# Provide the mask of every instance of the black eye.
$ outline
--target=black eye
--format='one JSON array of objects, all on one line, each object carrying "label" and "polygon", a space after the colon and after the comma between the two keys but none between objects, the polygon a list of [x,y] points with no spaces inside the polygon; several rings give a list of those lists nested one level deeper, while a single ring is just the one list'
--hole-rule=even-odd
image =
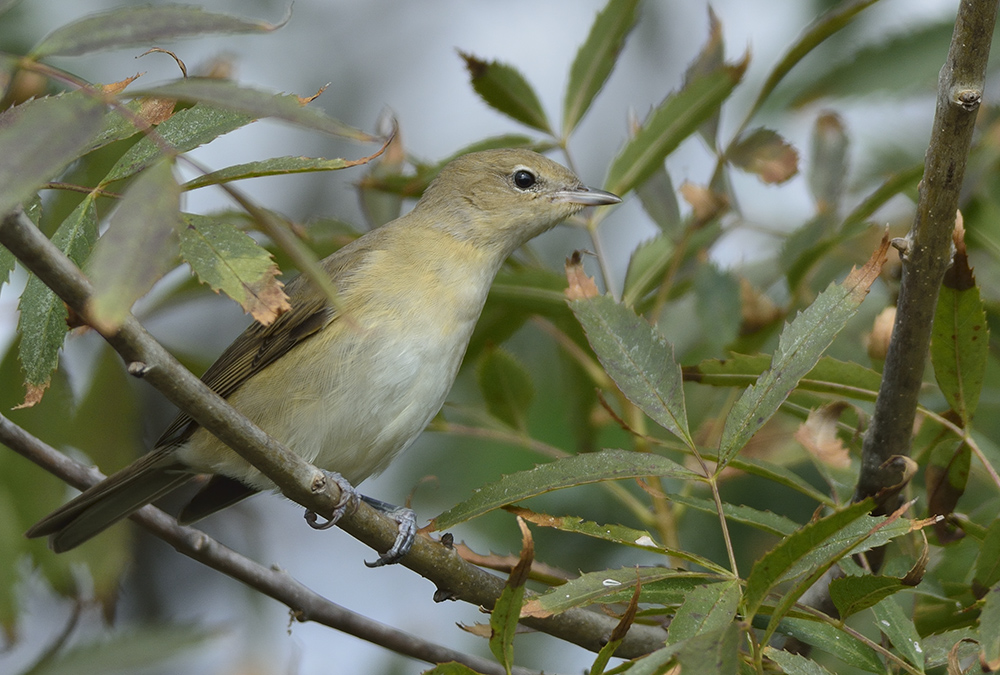
[{"label": "black eye", "polygon": [[517,170],[513,175],[513,183],[520,189],[527,189],[533,186],[536,182],[536,178],[534,174],[527,170],[521,169],[523,170]]}]

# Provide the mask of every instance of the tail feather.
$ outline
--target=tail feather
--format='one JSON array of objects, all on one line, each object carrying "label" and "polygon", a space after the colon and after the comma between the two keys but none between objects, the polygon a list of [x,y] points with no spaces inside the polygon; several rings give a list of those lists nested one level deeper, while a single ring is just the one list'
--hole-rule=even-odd
[{"label": "tail feather", "polygon": [[34,525],[26,534],[28,538],[51,536],[50,545],[55,552],[62,552],[74,548],[145,505],[176,489],[191,479],[194,475],[185,471],[185,467],[174,460],[172,448],[162,448],[154,451],[84,492]]}]

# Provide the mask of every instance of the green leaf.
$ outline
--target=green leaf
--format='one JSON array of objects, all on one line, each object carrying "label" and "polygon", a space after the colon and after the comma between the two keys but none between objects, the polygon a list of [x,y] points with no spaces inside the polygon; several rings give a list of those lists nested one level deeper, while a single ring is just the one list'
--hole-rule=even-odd
[{"label": "green leaf", "polygon": [[[538,526],[549,527],[563,531],[587,536],[621,545],[657,553],[691,562],[717,574],[728,574],[726,569],[701,556],[679,549],[668,548],[656,543],[648,532],[614,524],[602,524],[571,516],[559,517],[536,513],[522,507],[509,506],[505,509]],[[715,513],[714,507],[710,512]]]},{"label": "green leaf", "polygon": [[490,616],[491,635],[489,641],[490,650],[510,675],[513,663],[513,642],[517,628],[525,593],[524,585],[528,577],[534,554],[533,544],[530,533],[526,525],[519,521],[523,535],[523,546],[519,562],[514,566],[502,591],[491,611]]},{"label": "green leaf", "polygon": [[842,228],[843,235],[854,236],[854,231],[858,226],[865,227],[864,222],[893,197],[897,195],[915,190],[923,176],[924,166],[922,162],[903,170],[895,173],[887,177],[881,185],[852,210],[850,214],[845,218]]},{"label": "green leaf", "polygon": [[[952,514],[959,499],[965,492],[971,466],[971,446],[963,441],[956,443],[949,437],[933,446],[929,454],[929,459],[925,471],[925,483],[927,491],[927,506],[929,514],[946,516]],[[941,543],[959,536],[953,531],[954,527],[945,522],[934,524]]]},{"label": "green leaf", "polygon": [[[639,244],[631,254],[627,270],[621,304],[632,307],[662,281],[671,261],[675,246],[671,238],[666,234],[660,234],[653,238]],[[643,189],[649,184],[643,184]]]},{"label": "green leaf", "polygon": [[867,515],[871,508],[871,501],[867,500],[852,505],[819,520],[811,522],[792,535],[785,538],[773,549],[760,558],[755,564],[748,578],[744,597],[748,616],[756,614],[765,599],[775,586],[792,568],[800,560],[833,536],[855,521]]},{"label": "green leaf", "polygon": [[681,371],[673,357],[673,350],[656,329],[626,306],[618,303],[607,295],[570,301],[570,307],[583,327],[589,341],[602,365],[625,396],[658,424],[678,437],[690,447],[694,445],[688,430]]},{"label": "green leaf", "polygon": [[648,583],[677,578],[689,581],[689,577],[695,576],[703,582],[703,575],[661,567],[627,567],[618,569],[610,569],[587,573],[549,590],[540,596],[534,597],[523,605],[521,617],[546,617],[563,612],[571,608],[585,606],[599,601],[612,602],[606,598],[611,595],[617,596],[625,592],[631,593],[640,578],[644,588]]},{"label": "green leaf", "polygon": [[725,347],[738,338],[742,322],[742,307],[740,285],[734,276],[721,270],[711,261],[699,265],[694,275],[692,288],[698,309],[697,319],[700,324],[702,338],[695,349],[702,353],[725,353]]},{"label": "green leaf", "polygon": [[343,123],[327,115],[318,108],[306,106],[307,101],[293,94],[275,93],[242,86],[226,80],[195,78],[188,78],[137,92],[133,92],[132,96],[145,96],[183,100],[208,104],[214,107],[245,114],[255,118],[273,117],[307,128],[362,142],[371,142],[379,139]]},{"label": "green leaf", "polygon": [[480,357],[477,364],[477,380],[489,413],[507,425],[524,432],[527,426],[527,415],[534,393],[534,387],[530,374],[524,366],[508,352],[499,348],[487,348]]},{"label": "green leaf", "polygon": [[731,145],[725,157],[735,166],[749,173],[756,174],[765,184],[781,184],[793,177],[798,171],[798,152],[778,133],[770,129],[758,128],[742,136]]},{"label": "green leaf", "polygon": [[853,1],[839,4],[822,15],[810,24],[771,71],[747,117],[748,120],[752,118],[781,81],[803,58],[825,40],[846,26],[859,13],[879,0],[853,0]]},{"label": "green leaf", "polygon": [[[156,127],[157,132],[165,143],[178,152],[186,152],[209,142],[225,134],[253,122],[254,118],[248,115],[234,112],[210,105],[197,104],[189,108],[180,110]],[[143,137],[121,157],[102,182],[107,183],[131,176],[159,161],[163,154],[161,146],[148,137]]]},{"label": "green leaf", "polygon": [[697,479],[697,474],[664,457],[654,454],[613,449],[564,458],[524,471],[504,476],[498,481],[478,489],[472,497],[441,514],[432,521],[433,529],[441,530],[511,503],[563,488],[609,480],[629,479],[650,476],[661,476],[682,479]]},{"label": "green leaf", "polygon": [[[829,357],[822,357],[817,363],[798,383],[799,390],[831,394],[861,400],[875,401],[882,377],[876,371],[856,363],[842,361]],[[733,354],[730,358],[723,360],[710,359],[683,369],[685,380],[713,386],[744,387],[753,384],[760,375],[770,368],[772,359],[769,355],[756,355],[752,356]]]},{"label": "green leaf", "polygon": [[682,89],[669,95],[650,115],[634,137],[629,140],[612,163],[606,183],[606,189],[622,196],[642,183],[657,170],[672,151],[718,109],[742,78],[747,65],[746,60],[734,65],[725,65],[712,72],[694,79],[684,85]]},{"label": "green leaf", "polygon": [[533,89],[521,73],[513,67],[496,61],[488,62],[478,59],[470,54],[459,51],[470,74],[472,86],[484,101],[496,110],[526,125],[547,133],[551,134],[551,127],[539,100]]},{"label": "green leaf", "polygon": [[972,590],[977,599],[985,596],[989,589],[1000,581],[1000,519],[995,519],[990,525],[980,546],[976,561],[974,578],[972,584]]},{"label": "green leaf", "polygon": [[819,212],[836,212],[842,197],[847,174],[847,157],[848,139],[840,116],[833,112],[824,112],[818,116],[813,131],[811,145],[811,160],[807,177],[808,185]]},{"label": "green leaf", "polygon": [[15,269],[16,259],[14,255],[5,247],[0,244],[0,286],[8,282],[10,273]]},{"label": "green leaf", "polygon": [[968,426],[975,412],[980,397],[989,349],[989,329],[984,306],[965,250],[964,241],[960,241],[951,266],[946,273],[938,298],[932,330],[931,359],[936,380],[951,409],[960,417],[963,426]]},{"label": "green leaf", "polygon": [[79,92],[65,95],[35,99],[3,111],[0,115],[0,213],[6,215],[19,204],[31,198],[42,184],[54,178],[77,157],[101,126],[104,112],[104,104]]},{"label": "green leaf", "polygon": [[[988,665],[989,669],[995,671],[997,665],[1000,661],[1000,585],[992,587],[986,596],[979,619],[979,640],[981,648],[980,662]],[[987,672],[987,668],[983,668],[983,672]]]},{"label": "green leaf", "polygon": [[798,654],[767,646],[764,650],[764,656],[777,664],[786,675],[833,675],[831,672],[815,661]]},{"label": "green leaf", "polygon": [[[685,72],[684,83],[689,82],[697,77],[714,71],[724,65],[725,51],[724,38],[721,23],[713,8],[708,6],[709,30],[708,39],[697,56],[689,65]],[[699,132],[713,151],[717,151],[718,143],[718,128],[720,116],[720,110],[716,109],[699,127]]]},{"label": "green leaf", "polygon": [[740,589],[735,579],[712,584],[697,587],[688,595],[669,624],[667,643],[671,644],[692,638],[697,635],[722,629],[733,621],[740,598]]},{"label": "green leaf", "polygon": [[211,185],[216,185],[233,181],[266,176],[338,170],[358,165],[357,161],[340,158],[331,159],[285,156],[231,166],[195,178],[182,185],[182,190],[187,191]]},{"label": "green leaf", "polygon": [[678,651],[677,659],[683,673],[697,673],[701,675],[737,675],[739,671],[739,639],[741,631],[740,625],[734,622],[724,627],[712,631],[691,636]]},{"label": "green leaf", "polygon": [[908,587],[897,578],[886,576],[865,574],[860,576],[846,576],[832,580],[830,584],[830,596],[843,619],[851,615],[875,605],[892,595]]},{"label": "green leaf", "polygon": [[[799,524],[786,517],[767,511],[761,511],[748,506],[731,504],[723,501],[723,514],[728,522],[737,522],[780,537],[788,536],[803,527]],[[714,501],[681,493],[671,493],[666,496],[674,503],[681,504],[708,513],[717,514],[717,509]]]},{"label": "green leaf", "polygon": [[791,618],[785,618],[779,623],[778,632],[795,638],[833,655],[848,665],[881,675],[887,672],[885,666],[875,651],[849,634],[831,625],[810,620]]},{"label": "green leaf", "polygon": [[[31,274],[19,302],[20,315],[19,330],[22,337],[19,347],[19,356],[25,375],[25,384],[28,390],[26,402],[37,401],[33,392],[40,396],[42,391],[48,387],[52,372],[57,368],[58,356],[68,330],[66,305],[37,277]],[[80,204],[61,224],[52,238],[53,243],[75,263],[80,266],[89,254],[97,238],[98,222],[94,194],[89,194]]]},{"label": "green leaf", "polygon": [[902,656],[923,673],[925,666],[924,650],[921,644],[921,639],[914,625],[913,619],[904,612],[894,597],[887,597],[872,608],[878,627],[888,638]]},{"label": "green leaf", "polygon": [[272,31],[281,26],[221,14],[209,13],[195,7],[169,5],[158,7],[119,7],[109,11],[91,15],[61,27],[48,35],[29,54],[34,60],[53,55],[74,56],[100,50],[150,45],[174,39],[212,33],[244,33]]},{"label": "green leaf", "polygon": [[727,416],[722,434],[719,453],[723,466],[728,463],[775,412],[806,374],[816,365],[825,350],[857,310],[881,270],[888,244],[888,239],[884,236],[882,244],[863,267],[854,269],[842,284],[833,283],[822,293],[783,330],[770,368],[759,377],[756,383],[744,391]]},{"label": "green leaf", "polygon": [[179,229],[181,255],[203,283],[207,284],[215,291],[224,293],[237,302],[256,319],[267,326],[283,311],[290,308],[281,283],[275,278],[279,271],[269,252],[258,244],[247,234],[221,219],[191,214],[184,214],[184,226]]},{"label": "green leaf", "polygon": [[610,0],[603,10],[597,15],[587,38],[578,51],[571,68],[563,108],[563,137],[567,138],[588,110],[593,100],[608,78],[624,45],[626,37],[635,25],[639,0]]},{"label": "green leaf", "polygon": [[87,270],[94,287],[94,294],[89,303],[95,319],[104,330],[112,330],[121,324],[135,301],[151,289],[154,283],[174,264],[176,257],[175,235],[182,223],[179,211],[180,190],[173,176],[170,161],[161,161],[141,173],[125,192],[117,209],[112,216],[106,233],[99,239],[87,264]]},{"label": "green leaf", "polygon": [[683,222],[675,188],[665,165],[661,164],[651,175],[636,188],[636,192],[645,211],[664,234],[674,241],[683,232]]}]

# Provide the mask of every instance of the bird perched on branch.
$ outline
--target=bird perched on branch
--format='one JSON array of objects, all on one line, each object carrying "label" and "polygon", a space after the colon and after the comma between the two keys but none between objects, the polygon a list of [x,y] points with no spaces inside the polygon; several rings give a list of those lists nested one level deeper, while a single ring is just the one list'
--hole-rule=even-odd
[{"label": "bird perched on branch", "polygon": [[[585,187],[570,170],[532,151],[509,149],[478,152],[459,157],[444,167],[411,212],[363,236],[321,261],[339,296],[338,308],[303,275],[285,287],[292,308],[268,326],[255,322],[228,347],[201,379],[258,426],[318,468],[336,473],[353,485],[382,470],[417,437],[441,407],[453,383],[495,275],[506,258],[520,246],[585,207],[620,202],[614,194]],[[203,473],[215,474],[180,513],[181,523],[193,522],[275,484],[182,412],[166,430],[151,452],[89,489],[33,526],[27,537],[51,536],[51,547],[58,552],[75,547],[136,510]],[[397,520],[400,531],[394,546],[373,565],[396,562],[408,551],[416,530],[412,511],[361,497]]]}]

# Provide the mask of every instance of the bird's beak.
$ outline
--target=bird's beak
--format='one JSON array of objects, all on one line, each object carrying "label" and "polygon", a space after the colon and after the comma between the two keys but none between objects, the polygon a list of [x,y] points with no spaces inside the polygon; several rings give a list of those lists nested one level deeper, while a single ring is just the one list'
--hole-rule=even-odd
[{"label": "bird's beak", "polygon": [[553,195],[553,201],[570,203],[588,206],[607,205],[621,203],[621,198],[609,192],[593,188],[589,188],[585,186],[577,188],[557,191]]}]

